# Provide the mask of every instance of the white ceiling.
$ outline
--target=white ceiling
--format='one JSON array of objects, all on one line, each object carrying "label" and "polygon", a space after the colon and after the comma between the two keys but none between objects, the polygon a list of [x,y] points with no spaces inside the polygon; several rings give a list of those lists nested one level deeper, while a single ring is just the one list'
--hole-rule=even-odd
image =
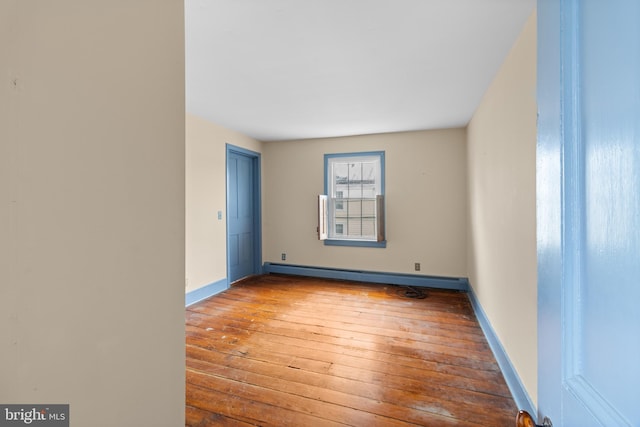
[{"label": "white ceiling", "polygon": [[186,103],[188,112],[262,141],[338,136],[465,126],[469,120],[535,6],[535,0],[185,0],[186,38]]}]

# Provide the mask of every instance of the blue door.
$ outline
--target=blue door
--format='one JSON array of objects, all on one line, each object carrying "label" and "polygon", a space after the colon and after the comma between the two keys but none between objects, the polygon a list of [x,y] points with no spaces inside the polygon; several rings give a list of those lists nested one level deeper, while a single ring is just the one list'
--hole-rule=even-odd
[{"label": "blue door", "polygon": [[538,0],[538,105],[539,111],[537,161],[538,227],[538,356],[539,363],[538,417],[548,416],[555,427],[640,426],[640,251],[640,1],[634,0]]},{"label": "blue door", "polygon": [[230,283],[251,275],[258,274],[260,270],[260,199],[259,194],[260,184],[259,154],[236,147],[227,146],[227,247],[228,275]]}]

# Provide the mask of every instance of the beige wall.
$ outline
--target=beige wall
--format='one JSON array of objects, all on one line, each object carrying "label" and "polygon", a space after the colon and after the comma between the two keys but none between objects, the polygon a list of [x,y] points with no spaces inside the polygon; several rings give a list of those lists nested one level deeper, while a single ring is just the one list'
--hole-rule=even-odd
[{"label": "beige wall", "polygon": [[183,2],[178,0],[128,1],[36,0],[4,0],[0,4],[0,330],[0,403],[70,403],[73,426],[175,426],[184,424],[184,53]]},{"label": "beige wall", "polygon": [[527,23],[509,55],[483,99],[468,127],[469,204],[470,210],[469,245],[469,273],[471,285],[508,355],[535,404],[537,396],[537,295],[535,178],[536,136],[536,22],[534,13]]},{"label": "beige wall", "polygon": [[[402,273],[414,273],[414,262],[421,262],[421,274],[457,277],[467,277],[466,252],[466,226],[467,194],[465,129],[397,133],[296,141],[269,142],[264,144],[263,171],[263,261],[281,263],[281,253],[286,252],[288,264]],[[388,243],[386,249],[326,246],[317,240],[316,229],[317,223],[316,196],[324,191],[324,153],[385,150],[386,200],[386,231]]]},{"label": "beige wall", "polygon": [[[261,153],[263,144],[247,136],[220,126],[188,113],[186,120],[186,292],[191,291],[220,280],[226,280],[227,275],[226,266],[226,148],[227,143]],[[222,210],[222,219],[218,221],[217,212]]]}]

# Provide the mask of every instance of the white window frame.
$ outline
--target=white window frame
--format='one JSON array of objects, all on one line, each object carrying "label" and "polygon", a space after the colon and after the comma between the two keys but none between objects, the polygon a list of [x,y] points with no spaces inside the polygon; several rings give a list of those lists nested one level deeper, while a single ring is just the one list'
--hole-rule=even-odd
[{"label": "white window frame", "polygon": [[[324,241],[325,245],[346,246],[386,247],[386,240],[384,228],[384,174],[385,152],[380,151],[367,152],[328,154],[324,155],[325,176],[324,185],[326,196],[322,195],[319,205],[319,238]],[[344,195],[344,188],[338,190],[337,170],[344,168],[346,163],[349,171],[351,166],[357,168],[359,164],[362,171],[368,165],[367,175],[372,175],[367,179],[360,175],[360,181],[355,185],[348,183],[348,188],[352,189],[360,186],[360,192],[354,190],[351,198],[349,194]],[[362,229],[365,219],[373,220],[373,231],[364,236],[359,235],[358,231],[352,233],[348,233],[349,225],[343,221],[351,221],[359,225]],[[345,234],[337,234],[336,223],[342,223]],[[348,212],[350,205],[360,207],[360,211]],[[362,209],[367,203],[372,203],[367,215]],[[342,203],[342,209],[336,209],[338,203]],[[336,202],[336,198],[340,198],[342,202]],[[338,197],[341,190],[343,197]],[[351,179],[346,175],[345,180]],[[324,232],[320,233],[321,227]]]}]

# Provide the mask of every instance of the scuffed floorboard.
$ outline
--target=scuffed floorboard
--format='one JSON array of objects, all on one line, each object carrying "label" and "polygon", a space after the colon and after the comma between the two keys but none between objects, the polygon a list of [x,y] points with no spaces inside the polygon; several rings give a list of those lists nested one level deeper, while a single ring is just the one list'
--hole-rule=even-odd
[{"label": "scuffed floorboard", "polygon": [[407,298],[402,287],[292,276],[266,275],[245,280],[222,293],[189,307],[186,312],[186,361],[187,367],[186,426],[193,426],[489,426],[513,426],[517,410],[500,371],[478,324],[466,294],[452,291],[426,289],[426,298]]}]

